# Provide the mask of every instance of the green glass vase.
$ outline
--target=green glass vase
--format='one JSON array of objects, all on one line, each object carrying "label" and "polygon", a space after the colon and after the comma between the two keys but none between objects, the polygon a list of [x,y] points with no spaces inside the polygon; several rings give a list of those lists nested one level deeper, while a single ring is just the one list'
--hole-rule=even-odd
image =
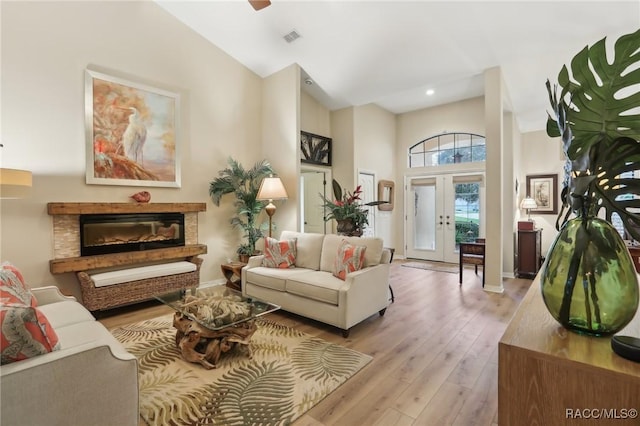
[{"label": "green glass vase", "polygon": [[631,321],[638,309],[639,293],[637,276],[632,260],[624,242],[614,227],[608,222],[595,217],[585,216],[569,220],[558,234],[549,251],[541,275],[541,290],[546,307],[554,318],[567,329],[580,333],[599,336],[611,335],[619,331]]}]

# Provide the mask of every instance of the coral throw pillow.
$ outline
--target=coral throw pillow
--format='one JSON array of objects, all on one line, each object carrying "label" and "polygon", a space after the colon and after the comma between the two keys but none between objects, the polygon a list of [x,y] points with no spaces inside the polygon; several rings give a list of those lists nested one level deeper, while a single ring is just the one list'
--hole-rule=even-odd
[{"label": "coral throw pillow", "polygon": [[1,364],[6,364],[48,353],[60,349],[60,346],[57,335],[44,314],[35,307],[27,306],[18,303],[8,304],[3,303],[0,307],[0,326],[2,331],[0,334]]},{"label": "coral throw pillow", "polygon": [[21,273],[15,266],[7,262],[3,262],[0,266],[0,303],[18,303],[28,306],[37,307],[37,300],[32,294]]},{"label": "coral throw pillow", "polygon": [[268,237],[266,237],[265,250],[265,256],[263,262],[263,266],[273,268],[280,268],[284,269],[289,268],[295,265],[296,258],[297,254],[296,239],[289,239],[281,241]]},{"label": "coral throw pillow", "polygon": [[348,273],[355,272],[363,268],[366,248],[365,246],[357,246],[351,244],[344,239],[338,248],[338,253],[335,259],[333,275],[343,280],[345,280]]}]

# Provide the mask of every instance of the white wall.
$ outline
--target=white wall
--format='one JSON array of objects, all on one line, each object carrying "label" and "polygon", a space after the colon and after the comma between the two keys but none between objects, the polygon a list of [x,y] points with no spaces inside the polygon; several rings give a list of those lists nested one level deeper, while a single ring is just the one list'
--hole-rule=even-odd
[{"label": "white wall", "polygon": [[[150,190],[153,202],[207,202],[207,212],[200,213],[199,240],[208,246],[201,277],[205,281],[221,277],[219,263],[234,255],[242,234],[230,228],[229,219],[233,213],[233,200],[225,198],[221,207],[213,206],[208,194],[208,185],[226,165],[227,156],[232,156],[248,166],[261,159],[262,80],[239,63],[192,31],[152,2],[1,2],[2,68],[2,124],[1,135],[3,144],[2,167],[26,168],[34,172],[32,197],[24,200],[4,200],[1,205],[1,259],[12,261],[22,269],[28,282],[34,286],[54,283],[74,294],[78,294],[78,285],[73,274],[55,275],[49,274],[49,260],[53,257],[52,219],[47,213],[46,202],[127,202],[130,195],[142,189]],[[170,87],[182,95],[182,189],[85,185],[84,70],[90,63],[149,83]]]}]

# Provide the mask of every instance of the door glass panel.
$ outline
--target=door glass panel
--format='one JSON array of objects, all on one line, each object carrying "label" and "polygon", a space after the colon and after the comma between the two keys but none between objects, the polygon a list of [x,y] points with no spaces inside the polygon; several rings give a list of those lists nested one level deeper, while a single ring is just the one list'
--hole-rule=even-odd
[{"label": "door glass panel", "polygon": [[434,184],[427,186],[418,186],[414,187],[414,248],[424,250],[436,250],[436,213],[435,209],[436,203],[436,188]]},{"label": "door glass panel", "polygon": [[480,213],[480,200],[479,195],[480,185],[477,183],[457,183],[455,186],[455,198],[454,202],[455,216],[455,226],[456,234],[455,236],[456,250],[458,250],[460,242],[473,242],[479,235]]}]

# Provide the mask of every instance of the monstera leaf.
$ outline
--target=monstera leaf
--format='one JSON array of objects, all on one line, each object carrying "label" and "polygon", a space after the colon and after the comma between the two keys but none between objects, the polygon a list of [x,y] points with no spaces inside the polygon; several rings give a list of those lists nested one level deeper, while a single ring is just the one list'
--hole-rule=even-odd
[{"label": "monstera leaf", "polygon": [[571,173],[596,176],[587,192],[592,198],[592,204],[598,210],[604,207],[606,219],[610,221],[614,212],[621,217],[628,232],[636,239],[640,239],[640,186],[635,179],[622,177],[622,173],[640,170],[640,92],[640,29],[634,33],[622,36],[616,42],[609,62],[607,58],[605,38],[590,47],[586,47],[573,58],[570,68],[564,65],[558,77],[560,92],[547,81],[547,89],[551,106],[555,116],[549,115],[547,126],[547,134],[552,137],[561,136],[568,161],[562,199],[564,207],[570,204],[571,195],[580,196],[585,194],[575,188]]},{"label": "monstera leaf", "polygon": [[[640,139],[640,113],[632,110],[640,105],[640,91],[632,86],[640,84],[640,68],[634,68],[640,60],[640,31],[620,37],[615,44],[613,62],[609,64],[607,60],[605,37],[590,47],[586,47],[575,56],[571,62],[571,76],[566,65],[562,67],[558,77],[558,85],[563,89],[558,99],[547,83],[551,104],[557,117],[548,116],[547,133],[552,137],[563,136],[564,143],[569,145],[566,151],[570,159],[574,160],[598,144],[603,143],[607,144],[620,137],[626,136],[636,140]],[[571,131],[566,133],[567,124]]]}]

